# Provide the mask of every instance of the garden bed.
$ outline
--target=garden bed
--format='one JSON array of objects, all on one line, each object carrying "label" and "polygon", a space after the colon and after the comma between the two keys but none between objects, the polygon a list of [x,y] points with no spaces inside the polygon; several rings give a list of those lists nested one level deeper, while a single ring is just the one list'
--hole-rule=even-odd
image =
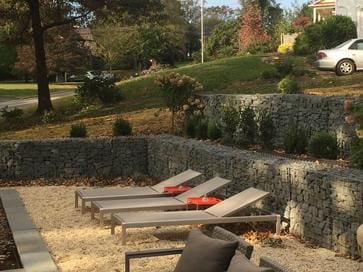
[{"label": "garden bed", "polygon": [[15,243],[12,235],[2,203],[0,198],[0,271],[4,270],[17,269],[22,267]]}]

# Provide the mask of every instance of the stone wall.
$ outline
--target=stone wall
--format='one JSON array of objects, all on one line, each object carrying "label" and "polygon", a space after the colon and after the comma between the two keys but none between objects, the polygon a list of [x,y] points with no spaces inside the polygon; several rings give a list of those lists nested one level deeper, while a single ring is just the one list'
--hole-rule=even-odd
[{"label": "stone wall", "polygon": [[266,110],[271,113],[275,129],[274,145],[278,146],[282,146],[283,138],[287,131],[290,125],[295,124],[311,133],[319,131],[325,131],[336,135],[345,152],[349,146],[352,139],[356,134],[356,126],[348,124],[344,121],[346,114],[343,109],[343,103],[346,98],[333,96],[329,97],[306,95],[290,95],[271,94],[267,95],[204,95],[202,97],[206,104],[205,115],[221,120],[221,105],[230,105],[237,108],[250,106],[257,112],[260,110]]},{"label": "stone wall", "polygon": [[83,139],[60,139],[37,141],[0,141],[0,179],[10,179],[47,177],[96,176],[125,176],[148,175],[160,178],[166,178],[189,168],[202,172],[205,179],[218,175],[232,180],[227,193],[231,195],[252,186],[271,192],[269,196],[261,204],[264,208],[281,214],[284,218],[284,226],[294,233],[300,235],[304,238],[314,240],[326,247],[348,254],[357,254],[355,234],[358,224],[363,224],[363,171],[310,162],[301,161],[265,154],[210,144],[169,135],[153,136]]},{"label": "stone wall", "polygon": [[59,139],[35,141],[0,141],[0,179],[23,178],[52,177],[91,176],[120,176],[143,175],[147,175],[147,146],[146,139],[142,137],[132,137],[128,138],[121,137],[117,138],[77,139]]},{"label": "stone wall", "polygon": [[279,213],[284,216],[284,225],[293,233],[300,235],[304,238],[313,240],[325,246],[346,254],[357,254],[355,235],[357,227],[363,223],[363,171],[343,168],[310,162],[297,161],[275,156],[202,143],[198,141],[169,136],[160,136],[149,139],[148,155],[149,167],[149,174],[162,179],[188,168],[201,171],[207,179],[217,175],[233,180],[228,190],[229,196],[251,186],[259,188],[270,192],[270,196],[262,203],[264,208]]}]

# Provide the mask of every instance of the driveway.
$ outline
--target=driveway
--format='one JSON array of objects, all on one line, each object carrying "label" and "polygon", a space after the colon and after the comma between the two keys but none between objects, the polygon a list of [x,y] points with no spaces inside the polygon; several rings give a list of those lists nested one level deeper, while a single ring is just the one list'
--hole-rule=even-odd
[{"label": "driveway", "polygon": [[[39,99],[35,96],[33,97],[29,97],[14,99],[6,100],[6,98],[2,97],[0,97],[0,109],[5,107],[7,106],[10,108],[23,108],[23,109],[33,105],[37,104],[38,100]],[[62,98],[70,96],[72,96],[75,94],[74,91],[57,91],[55,92],[51,92],[51,100],[53,101]]]}]

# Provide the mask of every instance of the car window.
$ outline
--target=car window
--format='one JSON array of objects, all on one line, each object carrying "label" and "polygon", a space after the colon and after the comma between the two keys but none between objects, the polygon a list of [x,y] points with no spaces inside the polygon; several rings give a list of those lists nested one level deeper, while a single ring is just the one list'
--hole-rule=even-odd
[{"label": "car window", "polygon": [[354,42],[349,49],[356,50],[363,50],[363,40],[359,40],[355,42]]},{"label": "car window", "polygon": [[343,43],[338,45],[339,46],[334,47],[334,49],[338,49],[343,47],[351,42],[353,40],[349,40]]}]

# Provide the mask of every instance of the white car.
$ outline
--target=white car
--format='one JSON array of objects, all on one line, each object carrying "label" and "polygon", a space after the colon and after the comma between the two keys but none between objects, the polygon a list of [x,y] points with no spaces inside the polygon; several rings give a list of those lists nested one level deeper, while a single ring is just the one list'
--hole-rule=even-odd
[{"label": "white car", "polygon": [[318,51],[317,56],[317,60],[315,64],[319,69],[326,70],[331,70],[335,71],[339,75],[349,75],[359,70],[363,70],[363,39],[352,39],[343,43],[332,49],[322,50]]}]

